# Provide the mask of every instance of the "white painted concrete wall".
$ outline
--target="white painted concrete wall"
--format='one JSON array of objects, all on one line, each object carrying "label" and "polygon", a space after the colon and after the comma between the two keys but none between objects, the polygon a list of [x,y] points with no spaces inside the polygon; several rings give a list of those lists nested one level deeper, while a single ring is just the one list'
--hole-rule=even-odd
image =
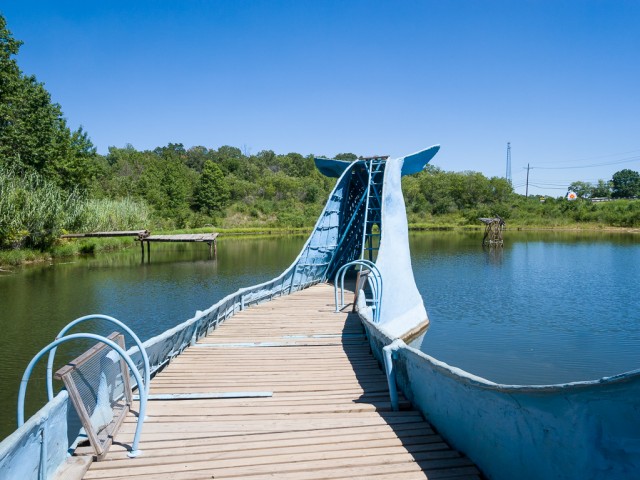
[{"label": "white painted concrete wall", "polygon": [[66,391],[62,391],[56,397],[30,418],[18,429],[0,443],[0,478],[8,480],[29,480],[39,478],[40,469],[44,468],[45,478],[51,477],[57,468],[66,460],[68,444],[67,423],[68,395]]},{"label": "white painted concrete wall", "polygon": [[401,188],[401,173],[404,161],[404,157],[396,159],[388,160],[385,167],[382,209],[382,234],[376,264],[381,274],[383,281],[383,290],[380,326],[389,336],[396,338],[416,327],[427,319],[427,315],[422,298],[415,284],[411,262],[408,237],[408,226],[403,195]]},{"label": "white painted concrete wall", "polygon": [[[640,369],[595,381],[542,386],[499,385],[441,362],[412,347],[403,344],[398,350],[394,366],[399,387],[443,437],[455,448],[465,453],[492,480],[578,479],[621,480],[640,478]],[[394,341],[380,326],[363,319],[375,355],[382,362],[382,347]]]}]

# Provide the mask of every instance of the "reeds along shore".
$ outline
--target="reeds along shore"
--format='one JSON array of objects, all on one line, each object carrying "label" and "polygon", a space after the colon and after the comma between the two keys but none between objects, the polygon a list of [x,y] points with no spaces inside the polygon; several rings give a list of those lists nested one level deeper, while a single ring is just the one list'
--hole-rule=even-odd
[{"label": "reeds along shore", "polygon": [[128,198],[120,199],[104,199],[89,198],[75,191],[66,191],[34,172],[24,174],[0,168],[0,250],[27,248],[45,250],[53,246],[61,234],[67,231],[89,231],[133,228],[150,223],[150,210],[145,203]]},{"label": "reeds along shore", "polygon": [[[148,229],[156,233],[174,233],[176,227],[181,227],[180,232],[214,231],[225,233],[260,234],[307,232],[312,228],[327,185],[320,185],[312,203],[306,197],[302,200],[296,198],[295,189],[276,189],[273,198],[260,197],[260,181],[255,184],[253,190],[244,184],[246,196],[234,201],[239,192],[232,194],[231,203],[214,217],[197,212],[179,218],[169,215],[169,208],[159,209],[152,194],[149,198],[130,197],[108,198],[107,192],[66,190],[36,172],[21,172],[0,164],[0,265],[12,265],[70,255],[122,248],[130,243],[121,240],[60,242],[59,237],[64,233],[117,230]],[[478,218],[499,215],[506,220],[508,228],[574,228],[579,229],[640,228],[640,200],[622,199],[596,203],[586,199],[567,201],[564,197],[554,198],[525,197],[514,193],[504,179],[488,179],[480,174],[472,172],[456,173],[430,169],[403,180],[404,197],[411,230],[481,228]],[[238,180],[233,173],[228,179],[231,185],[237,187]],[[460,193],[459,185],[467,185],[466,193]]]}]

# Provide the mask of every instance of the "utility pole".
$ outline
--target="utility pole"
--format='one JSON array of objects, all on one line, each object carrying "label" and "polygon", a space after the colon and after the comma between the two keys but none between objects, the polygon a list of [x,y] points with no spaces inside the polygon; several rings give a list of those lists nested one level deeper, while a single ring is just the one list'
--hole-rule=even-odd
[{"label": "utility pole", "polygon": [[527,164],[527,168],[526,185],[526,195],[525,195],[528,199],[528,195],[529,177],[529,172],[530,168],[529,164]]},{"label": "utility pole", "polygon": [[506,170],[506,178],[510,185],[512,184],[511,167],[511,151],[510,142],[508,142],[507,145],[507,149]]}]

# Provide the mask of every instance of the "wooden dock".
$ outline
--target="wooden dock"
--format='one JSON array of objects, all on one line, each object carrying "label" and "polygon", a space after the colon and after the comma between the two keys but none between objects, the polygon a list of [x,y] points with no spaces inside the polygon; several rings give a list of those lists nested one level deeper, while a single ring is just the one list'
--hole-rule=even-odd
[{"label": "wooden dock", "polygon": [[129,231],[112,231],[96,232],[80,233],[76,233],[61,235],[60,239],[61,238],[67,239],[72,238],[98,238],[121,237],[131,236],[139,238],[147,236],[151,233],[147,230],[131,230]]},{"label": "wooden dock", "polygon": [[133,417],[126,420],[105,460],[92,463],[84,479],[172,479],[176,480],[242,478],[257,480],[269,478],[311,480],[345,478],[406,479],[480,479],[479,470],[465,457],[451,448],[402,397],[400,412],[391,411],[385,374],[371,354],[358,317],[351,313],[334,313],[333,286],[322,284],[240,312],[195,346],[189,348],[151,381],[151,394],[246,394],[247,398],[217,398],[149,401],[140,445],[143,455],[134,459],[127,458],[125,445],[131,445],[135,426]]},{"label": "wooden dock", "polygon": [[147,260],[150,261],[150,242],[196,242],[207,243],[209,247],[209,258],[217,256],[217,241],[218,233],[182,234],[152,235],[149,230],[133,230],[131,231],[113,231],[65,234],[60,237],[65,239],[76,238],[97,238],[120,237],[130,236],[141,242],[142,260],[144,260],[144,242],[147,242]]},{"label": "wooden dock", "polygon": [[150,242],[198,242],[207,243],[209,246],[209,257],[211,258],[217,256],[217,241],[218,233],[203,233],[201,234],[183,234],[161,235],[149,235],[136,239],[141,242],[142,254],[144,260],[144,242],[147,242],[147,260],[150,261]]}]

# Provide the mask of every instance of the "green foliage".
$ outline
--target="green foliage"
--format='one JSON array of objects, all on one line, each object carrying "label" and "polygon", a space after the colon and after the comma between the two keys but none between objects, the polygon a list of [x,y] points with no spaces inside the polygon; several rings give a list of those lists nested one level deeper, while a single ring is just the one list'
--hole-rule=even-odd
[{"label": "green foliage", "polygon": [[127,199],[118,200],[102,199],[86,199],[75,191],[67,192],[53,182],[34,172],[19,175],[15,170],[0,166],[0,248],[15,248],[26,247],[44,249],[51,247],[65,231],[123,230],[137,228],[145,228],[150,218],[149,208],[143,203]]},{"label": "green foliage", "polygon": [[403,189],[405,200],[411,223],[426,223],[434,216],[457,214],[463,217],[470,223],[477,221],[478,217],[492,216],[500,211],[507,219],[509,214],[508,210],[504,205],[513,194],[512,186],[505,179],[496,177],[488,178],[477,172],[445,172],[433,166],[428,166],[424,171],[414,175],[403,177]]},{"label": "green foliage", "polygon": [[207,214],[212,215],[221,212],[228,203],[230,198],[230,192],[222,171],[219,166],[210,160],[206,160],[199,180],[195,192],[195,206],[201,211]]},{"label": "green foliage", "polygon": [[22,73],[15,59],[22,42],[15,40],[7,27],[5,18],[0,14],[0,162],[25,171],[37,171],[64,188],[89,188],[99,173],[95,150],[86,133],[81,128],[74,132],[69,129],[63,116],[60,105],[53,103],[43,84],[38,82],[34,76],[29,76]]},{"label": "green foliage", "polygon": [[624,169],[615,173],[612,178],[612,197],[617,198],[632,198],[640,195],[640,175],[638,172],[628,169]]},{"label": "green foliage", "polygon": [[105,169],[99,180],[104,197],[119,197],[127,195],[147,202],[153,208],[155,224],[163,228],[199,227],[206,224],[227,225],[263,225],[273,227],[289,227],[313,225],[335,181],[324,176],[316,170],[312,155],[305,157],[296,153],[278,155],[268,150],[247,157],[237,148],[224,146],[216,150],[203,147],[196,147],[186,150],[178,143],[150,151],[137,151],[129,145],[122,149],[111,147],[104,161]]},{"label": "green foliage", "polygon": [[581,181],[572,182],[567,189],[574,192],[580,198],[588,199],[589,198],[607,198],[611,197],[611,190],[612,186],[611,182],[600,179],[597,184]]},{"label": "green foliage", "polygon": [[130,198],[120,199],[91,199],[83,200],[77,208],[77,215],[67,227],[70,230],[87,232],[98,231],[141,230],[147,228],[152,222],[152,216],[151,209],[144,202]]},{"label": "green foliage", "polygon": [[611,197],[611,190],[612,186],[610,181],[606,181],[601,179],[599,179],[597,184],[592,187],[591,197],[598,198],[607,198]]},{"label": "green foliage", "polygon": [[73,222],[78,213],[77,209],[79,197],[74,191],[70,193],[63,190],[53,182],[45,179],[36,173],[20,174],[14,170],[0,166],[0,248],[17,248],[25,246],[36,248],[44,248],[50,245],[62,232],[65,227]]},{"label": "green foliage", "polygon": [[587,182],[580,181],[576,181],[569,185],[568,190],[573,192],[580,198],[591,198],[593,191],[593,185]]},{"label": "green foliage", "polygon": [[358,159],[358,155],[351,153],[339,153],[341,154],[337,154],[334,158],[338,160],[349,161],[354,161]]},{"label": "green foliage", "polygon": [[123,149],[111,147],[106,158],[103,175],[98,178],[104,195],[111,198],[131,197],[147,203],[152,207],[156,218],[165,227],[182,227],[187,225],[192,214],[190,207],[196,182],[199,174],[185,164],[186,153],[180,144],[170,144],[166,147],[158,148],[153,151],[136,151],[130,144]]}]

